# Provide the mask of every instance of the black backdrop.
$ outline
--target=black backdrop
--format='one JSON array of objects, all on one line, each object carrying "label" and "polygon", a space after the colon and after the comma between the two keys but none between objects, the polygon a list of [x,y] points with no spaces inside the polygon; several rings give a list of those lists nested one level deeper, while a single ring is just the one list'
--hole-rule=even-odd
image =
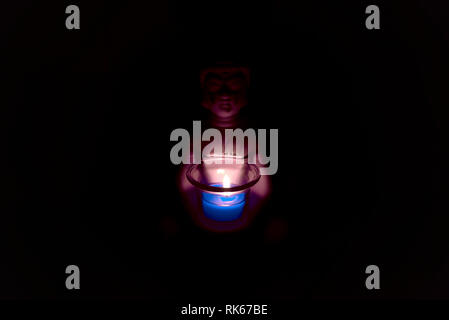
[{"label": "black backdrop", "polygon": [[[14,4],[2,5],[2,60],[5,79],[1,111],[2,143],[2,193],[4,197],[0,233],[2,255],[0,296],[7,298],[146,297],[175,299],[186,302],[211,300],[227,302],[231,299],[322,298],[360,297],[365,298],[448,297],[449,271],[447,225],[448,158],[447,129],[448,120],[447,5],[422,1],[377,2],[381,9],[381,31],[366,31],[364,8],[371,3],[323,1],[290,3],[286,1],[243,3],[239,1],[188,3],[190,2],[76,1],[81,10],[81,30],[65,30],[65,3],[18,1]],[[176,185],[177,168],[169,160],[171,130],[181,127],[191,130],[193,120],[205,119],[199,103],[199,67],[218,60],[233,60],[249,64],[253,73],[250,103],[243,112],[257,128],[279,128],[279,171],[273,178],[273,195],[248,229],[233,234],[214,234],[196,227],[183,207]],[[76,263],[81,269],[81,290],[73,293],[65,289],[65,266]],[[365,290],[365,268],[374,263],[381,269],[381,291]]]}]

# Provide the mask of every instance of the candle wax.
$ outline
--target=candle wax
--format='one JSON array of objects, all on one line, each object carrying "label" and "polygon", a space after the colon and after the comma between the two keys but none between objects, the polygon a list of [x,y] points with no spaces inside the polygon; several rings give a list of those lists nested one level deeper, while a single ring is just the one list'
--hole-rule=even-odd
[{"label": "candle wax", "polygon": [[[245,193],[232,193],[229,195],[225,195],[225,193],[214,193],[202,192],[202,202],[204,214],[209,218],[216,221],[232,221],[238,219],[241,215],[243,211],[245,204]],[[213,186],[218,187],[222,187],[221,183],[212,185]]]}]

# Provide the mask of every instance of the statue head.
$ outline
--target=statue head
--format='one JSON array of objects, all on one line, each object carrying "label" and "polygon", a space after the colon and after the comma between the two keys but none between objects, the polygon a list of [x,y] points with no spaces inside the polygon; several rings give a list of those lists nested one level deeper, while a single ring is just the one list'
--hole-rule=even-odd
[{"label": "statue head", "polygon": [[202,69],[200,76],[202,92],[202,105],[212,113],[213,117],[225,121],[233,119],[239,114],[241,108],[245,106],[248,102],[248,92],[250,76],[249,68],[242,66],[238,66],[230,64],[220,64],[220,65],[209,67]]}]

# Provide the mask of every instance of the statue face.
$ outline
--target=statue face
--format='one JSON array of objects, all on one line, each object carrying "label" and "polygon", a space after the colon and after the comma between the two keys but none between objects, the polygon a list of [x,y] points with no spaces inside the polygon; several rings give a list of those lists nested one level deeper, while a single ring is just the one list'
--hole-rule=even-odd
[{"label": "statue face", "polygon": [[236,67],[216,67],[204,70],[201,76],[201,80],[203,91],[203,98],[202,105],[211,111],[217,118],[224,119],[232,118],[238,114],[241,108],[247,104],[247,93],[249,78],[248,69]]}]

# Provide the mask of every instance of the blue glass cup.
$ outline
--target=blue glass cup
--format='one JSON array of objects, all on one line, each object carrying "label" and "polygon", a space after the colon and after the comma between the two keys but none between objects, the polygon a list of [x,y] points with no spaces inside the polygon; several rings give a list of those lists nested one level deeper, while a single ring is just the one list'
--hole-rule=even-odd
[{"label": "blue glass cup", "polygon": [[260,178],[260,172],[256,165],[245,163],[244,159],[228,156],[204,159],[201,164],[191,165],[186,174],[188,181],[196,187],[199,193],[200,204],[204,214],[209,219],[220,222],[233,221],[239,219],[242,215],[249,199],[250,188],[256,184]]}]

